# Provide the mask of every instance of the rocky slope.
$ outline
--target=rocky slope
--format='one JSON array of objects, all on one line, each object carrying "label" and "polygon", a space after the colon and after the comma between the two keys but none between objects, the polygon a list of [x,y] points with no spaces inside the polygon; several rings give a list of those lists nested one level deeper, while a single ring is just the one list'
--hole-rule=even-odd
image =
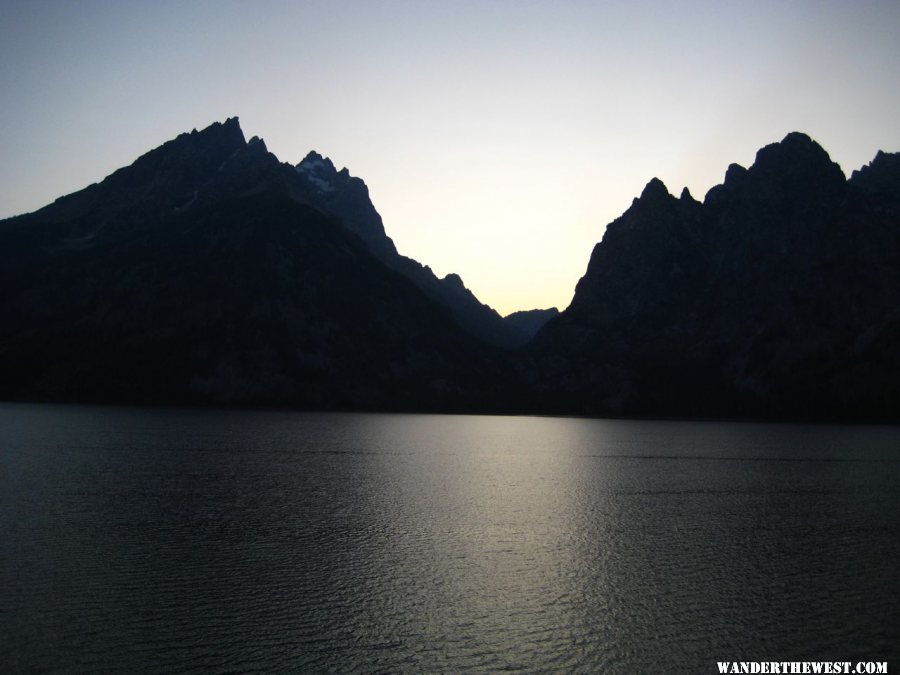
[{"label": "rocky slope", "polygon": [[900,183],[897,169],[898,155],[882,154],[848,181],[819,145],[803,134],[795,133],[760,150],[752,167],[729,166],[724,183],[711,189],[701,204],[685,191],[676,199],[657,178],[651,181],[625,214],[609,225],[577,287],[571,306],[539,333],[532,348],[542,367],[530,376],[547,400],[561,409],[586,413],[832,419],[898,419],[900,410],[900,256]]},{"label": "rocky slope", "polygon": [[479,301],[457,274],[450,274],[442,278],[437,277],[429,267],[398,253],[393,241],[386,235],[381,217],[370,200],[367,185],[359,178],[351,176],[346,168],[338,172],[331,160],[311,151],[296,167],[297,173],[302,179],[307,199],[325,212],[332,214],[363,240],[378,259],[410,280],[432,300],[448,309],[459,324],[473,335],[486,342],[503,347],[521,347],[532,337],[533,333],[521,330],[517,323],[505,321],[495,310]]},{"label": "rocky slope", "polygon": [[448,311],[374,256],[365,240],[310,198],[294,167],[280,163],[258,138],[246,142],[236,118],[174,139],[103,180],[34,213],[0,222],[0,399],[268,405],[367,409],[490,409],[509,397],[495,391],[509,380],[502,357],[459,327]]}]

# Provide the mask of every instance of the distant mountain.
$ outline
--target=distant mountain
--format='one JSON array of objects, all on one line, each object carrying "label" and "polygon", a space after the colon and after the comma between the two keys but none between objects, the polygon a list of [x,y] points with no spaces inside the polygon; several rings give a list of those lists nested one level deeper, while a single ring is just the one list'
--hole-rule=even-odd
[{"label": "distant mountain", "polygon": [[[0,222],[0,396],[4,399],[265,405],[366,409],[492,409],[509,398],[496,387],[506,387],[511,371],[500,353],[463,331],[448,311],[379,259],[393,251],[359,181],[341,173],[343,198],[329,201],[313,193],[296,168],[279,162],[256,137],[246,142],[236,118],[171,140],[103,180],[35,212]],[[379,230],[370,234],[355,225],[365,214]]]},{"label": "distant mountain", "polygon": [[572,305],[540,331],[532,347],[541,368],[530,377],[552,408],[598,414],[689,416],[747,416],[824,419],[899,419],[900,411],[900,156],[882,153],[848,180],[819,145],[801,133],[790,133],[783,141],[761,148],[749,170],[733,163],[728,169],[724,183],[711,189],[700,204],[686,190],[676,199],[657,178],[651,181],[629,209],[609,226],[593,252],[585,276],[579,281]]},{"label": "distant mountain", "polygon": [[515,325],[505,321],[495,310],[479,301],[465,286],[459,275],[451,274],[439,279],[429,267],[398,253],[393,242],[385,233],[381,217],[370,200],[367,186],[361,179],[351,176],[346,168],[338,172],[330,160],[313,151],[295,167],[303,182],[306,198],[322,210],[332,215],[367,244],[374,255],[384,263],[410,280],[430,298],[448,309],[459,324],[476,337],[492,344],[505,347],[523,346],[532,336]]},{"label": "distant mountain", "polygon": [[555,307],[545,309],[537,309],[520,311],[509,314],[503,319],[509,324],[519,329],[530,340],[538,331],[545,324],[552,318],[559,314],[559,310]]}]

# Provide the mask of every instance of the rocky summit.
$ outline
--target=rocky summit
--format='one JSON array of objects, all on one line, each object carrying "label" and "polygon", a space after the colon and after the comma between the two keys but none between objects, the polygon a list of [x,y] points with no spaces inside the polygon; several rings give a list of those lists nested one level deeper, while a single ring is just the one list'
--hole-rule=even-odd
[{"label": "rocky summit", "polygon": [[[343,173],[334,192],[347,197],[331,207],[312,177],[278,161],[257,137],[246,142],[236,118],[173,139],[105,179],[33,213],[0,222],[0,395],[2,399],[285,406],[315,408],[446,410],[490,409],[509,398],[493,389],[506,386],[510,371],[502,354],[461,328],[450,312],[380,260],[371,241],[385,236],[373,208],[369,211],[363,183]],[[370,237],[351,216],[366,213],[380,229]]]},{"label": "rocky summit", "polygon": [[783,141],[761,148],[749,170],[732,164],[723,183],[711,189],[701,204],[685,192],[677,199],[655,178],[629,209],[608,227],[576,289],[572,305],[540,332],[532,347],[542,366],[535,380],[544,397],[565,409],[595,414],[822,419],[898,419],[900,415],[900,358],[895,347],[900,339],[900,208],[897,155],[882,154],[849,180],[816,142],[801,133],[790,133]]}]

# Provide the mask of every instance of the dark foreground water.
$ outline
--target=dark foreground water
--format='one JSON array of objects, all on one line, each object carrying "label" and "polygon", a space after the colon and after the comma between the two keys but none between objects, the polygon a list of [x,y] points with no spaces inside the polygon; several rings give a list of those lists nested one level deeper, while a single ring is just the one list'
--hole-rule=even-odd
[{"label": "dark foreground water", "polygon": [[885,660],[900,669],[900,428],[883,428],[450,416],[209,412],[45,406],[1,405],[0,424],[0,671],[116,671],[464,672],[502,670],[537,672],[716,673],[715,660]]}]

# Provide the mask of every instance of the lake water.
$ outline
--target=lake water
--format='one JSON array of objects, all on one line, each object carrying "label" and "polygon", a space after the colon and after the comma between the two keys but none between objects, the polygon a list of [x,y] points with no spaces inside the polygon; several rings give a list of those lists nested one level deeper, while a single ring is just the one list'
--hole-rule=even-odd
[{"label": "lake water", "polygon": [[0,404],[0,671],[58,670],[81,672],[279,671],[320,672],[716,672],[715,660],[888,660],[892,670],[900,666],[900,428],[504,417],[223,412]]}]

